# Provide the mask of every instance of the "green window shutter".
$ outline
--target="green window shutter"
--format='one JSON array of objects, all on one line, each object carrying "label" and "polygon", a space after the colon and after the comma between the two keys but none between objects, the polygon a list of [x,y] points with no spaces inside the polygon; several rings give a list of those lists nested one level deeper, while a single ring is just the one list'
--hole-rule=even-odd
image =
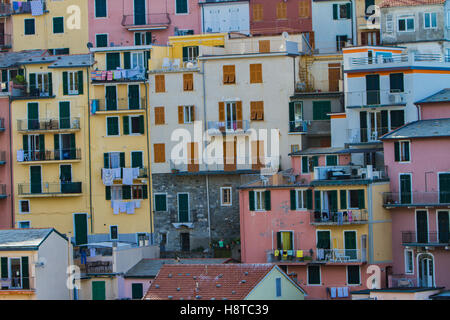
[{"label": "green window shutter", "polygon": [[110,168],[109,157],[109,153],[104,153],[104,168]]},{"label": "green window shutter", "polygon": [[410,151],[409,152],[410,144],[409,142],[406,142],[403,144],[405,148],[405,161],[410,161],[410,155],[409,157]]},{"label": "green window shutter", "polygon": [[146,41],[146,45],[150,45],[152,42],[152,33],[148,31],[145,33]]},{"label": "green window shutter", "polygon": [[88,226],[87,222],[88,219],[87,214],[75,214],[74,217],[75,240],[75,244],[79,245],[82,244],[86,244],[88,241]]},{"label": "green window shutter", "polygon": [[70,159],[75,159],[76,157],[76,147],[75,134],[70,134]]},{"label": "green window shutter", "polygon": [[111,186],[106,186],[105,189],[105,199],[107,200],[111,200]]},{"label": "green window shutter", "polygon": [[187,4],[187,0],[176,0],[176,13],[187,13],[188,11]]},{"label": "green window shutter", "polygon": [[[450,174],[448,173],[443,173],[439,174],[439,203],[450,203]],[[447,223],[447,229],[448,227],[448,221]]]},{"label": "green window shutter", "polygon": [[346,5],[347,19],[352,19],[352,7],[351,3],[347,3]]},{"label": "green window shutter", "polygon": [[25,289],[30,289],[30,285],[29,266],[29,258],[25,256],[23,257],[21,257],[21,263],[22,281],[22,288]]},{"label": "green window shutter", "polygon": [[347,191],[345,190],[340,190],[340,209],[347,209]]},{"label": "green window shutter", "polygon": [[397,140],[395,143],[394,141],[394,146],[395,160],[396,162],[400,161],[400,144]]},{"label": "green window shutter", "polygon": [[329,192],[330,200],[330,208],[331,212],[337,212],[338,208],[337,201],[338,201],[337,196],[337,190],[333,190]]},{"label": "green window shutter", "polygon": [[125,135],[129,135],[130,131],[129,124],[129,116],[124,116],[123,119],[123,134]]},{"label": "green window shutter", "polygon": [[68,95],[68,72],[63,72],[63,95]]},{"label": "green window shutter", "polygon": [[31,92],[35,90],[36,88],[36,74],[34,73],[30,73],[29,76],[29,88]]},{"label": "green window shutter", "polygon": [[122,188],[122,195],[123,199],[127,200],[130,199],[131,199],[131,186],[127,185],[123,185]]},{"label": "green window shutter", "polygon": [[8,258],[6,257],[1,257],[1,278],[8,278]]},{"label": "green window shutter", "polygon": [[388,111],[386,110],[382,110],[381,113],[381,130],[382,130],[379,134],[380,137],[380,134],[384,134],[388,132]]},{"label": "green window shutter", "polygon": [[360,284],[360,267],[358,266],[347,266],[347,284],[351,285]]},{"label": "green window shutter", "polygon": [[131,167],[134,168],[142,168],[143,166],[143,153],[141,152],[131,152]]},{"label": "green window shutter", "polygon": [[404,90],[404,77],[403,73],[394,73],[390,74],[390,91],[393,92],[403,92]]},{"label": "green window shutter", "polygon": [[155,211],[167,211],[166,199],[166,195],[155,195]]},{"label": "green window shutter", "polygon": [[309,190],[306,190],[306,208],[310,210],[314,209],[313,208],[312,194],[312,190],[311,189],[307,189]]},{"label": "green window shutter", "polygon": [[265,191],[265,209],[266,211],[270,211],[271,209],[271,194],[270,190],[266,190],[268,191]]},{"label": "green window shutter", "polygon": [[22,137],[23,143],[23,150],[26,152],[28,149],[28,135],[23,135],[23,139]]},{"label": "green window shutter", "polygon": [[144,117],[142,114],[140,117],[139,115],[139,128],[140,126],[139,130],[140,134],[145,134],[145,130]]},{"label": "green window shutter", "polygon": [[308,267],[308,284],[321,284],[320,281],[320,266],[315,265],[311,265],[309,266]]},{"label": "green window shutter", "polygon": [[141,283],[133,283],[132,286],[132,299],[142,299],[143,297],[143,284]]},{"label": "green window shutter", "polygon": [[95,16],[98,17],[107,17],[107,13],[106,0],[95,0]]},{"label": "green window shutter", "polygon": [[338,18],[338,4],[333,4],[333,20],[337,20]]},{"label": "green window shutter", "polygon": [[306,156],[302,156],[302,173],[309,173],[309,164],[308,157]]},{"label": "green window shutter", "polygon": [[107,52],[106,57],[107,70],[115,70],[118,68],[120,68],[120,53],[108,53]]},{"label": "green window shutter", "polygon": [[55,157],[56,155],[59,151],[60,147],[59,146],[60,135],[59,134],[55,134],[54,137],[54,143]]},{"label": "green window shutter", "polygon": [[45,152],[45,135],[41,134],[40,136],[39,134],[39,149],[42,153],[42,151]]},{"label": "green window shutter", "polygon": [[331,116],[327,115],[327,114],[331,112],[331,102],[329,101],[313,101],[313,120],[329,120]]},{"label": "green window shutter", "polygon": [[147,199],[148,197],[148,190],[147,185],[144,185],[142,186],[143,190],[143,199]]},{"label": "green window shutter", "polygon": [[52,72],[48,73],[49,89],[49,96],[53,96],[53,88],[52,77],[52,73],[50,73]]},{"label": "green window shutter", "polygon": [[290,102],[289,105],[289,129],[292,133],[295,129],[295,102]]},{"label": "green window shutter", "polygon": [[290,209],[292,210],[296,210],[297,206],[296,201],[296,192],[298,191],[294,190],[290,190]]},{"label": "green window shutter", "polygon": [[124,59],[124,69],[131,69],[131,56],[130,52],[125,52],[123,53]]},{"label": "green window shutter", "polygon": [[83,89],[84,84],[83,75],[83,71],[78,71],[78,94],[81,95],[84,93],[84,87]]},{"label": "green window shutter", "polygon": [[318,161],[319,157],[317,156],[313,156],[312,159],[313,167],[317,167],[318,165]]},{"label": "green window shutter", "polygon": [[35,19],[24,19],[24,34],[27,35],[34,35],[35,33]]},{"label": "green window shutter", "polygon": [[281,232],[277,232],[277,248],[278,250],[282,249],[282,243]]},{"label": "green window shutter", "polygon": [[404,125],[404,110],[393,110],[390,112],[391,118],[391,130],[395,129],[403,125]]},{"label": "green window shutter", "polygon": [[358,190],[358,205],[359,209],[365,209],[365,191],[363,190]]},{"label": "green window shutter", "polygon": [[317,211],[321,211],[321,194],[320,194],[321,192],[316,190],[315,192],[314,190],[314,209]]},{"label": "green window shutter", "polygon": [[188,47],[183,47],[182,50],[183,58],[183,62],[185,62],[189,60],[188,53]]},{"label": "green window shutter", "polygon": [[120,166],[121,168],[125,168],[125,154],[126,153],[122,152],[119,154],[120,162]]},{"label": "green window shutter", "polygon": [[326,158],[326,164],[329,166],[337,166],[337,156],[335,155],[327,155]]},{"label": "green window shutter", "polygon": [[96,46],[99,47],[108,47],[108,39],[107,35],[103,34],[100,34],[96,35]]},{"label": "green window shutter", "polygon": [[141,40],[140,32],[136,32],[134,35],[135,37],[135,45],[137,46],[142,45]]},{"label": "green window shutter", "polygon": [[107,135],[118,135],[119,133],[118,122],[118,118],[116,117],[109,117],[111,118],[107,118]]},{"label": "green window shutter", "polygon": [[62,17],[54,17],[53,20],[53,33],[57,34],[58,33],[64,33],[64,18]]},{"label": "green window shutter", "polygon": [[255,192],[253,191],[249,191],[249,210],[251,211],[255,211]]},{"label": "green window shutter", "polygon": [[400,189],[401,193],[400,195],[401,199],[401,203],[411,203],[412,198],[411,189],[411,176],[408,174],[402,174],[404,175],[400,175]]}]

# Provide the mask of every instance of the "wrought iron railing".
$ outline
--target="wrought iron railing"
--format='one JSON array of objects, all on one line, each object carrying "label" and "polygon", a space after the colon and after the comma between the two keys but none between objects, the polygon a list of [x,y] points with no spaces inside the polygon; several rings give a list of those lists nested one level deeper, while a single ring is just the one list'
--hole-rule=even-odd
[{"label": "wrought iron railing", "polygon": [[402,231],[402,244],[435,244],[450,245],[450,231],[442,232],[426,232],[406,231]]},{"label": "wrought iron railing", "polygon": [[25,119],[17,120],[17,131],[44,131],[67,130],[80,130],[80,120],[79,116],[74,118],[46,119]]},{"label": "wrought iron railing", "polygon": [[75,194],[82,194],[82,182],[62,182],[60,183],[38,183],[40,184],[32,183],[26,183],[18,184],[18,195],[42,195]]},{"label": "wrought iron railing", "polygon": [[391,205],[395,206],[402,205],[408,206],[409,205],[450,205],[450,192],[440,191],[440,192],[437,191],[433,192],[389,192],[383,193],[383,202],[386,207]]},{"label": "wrought iron railing", "polygon": [[122,26],[128,27],[132,26],[149,25],[169,25],[171,21],[170,17],[168,13],[155,13],[151,14],[139,13],[140,14],[128,15],[124,15],[122,21]]},{"label": "wrought iron railing", "polygon": [[99,111],[113,111],[134,110],[144,110],[146,106],[146,98],[121,98],[119,99],[111,98],[109,99],[95,99],[91,100],[91,109],[92,113]]},{"label": "wrought iron railing", "polygon": [[46,161],[50,161],[73,160],[81,160],[81,148],[66,148],[68,149],[50,150],[41,151],[29,150],[18,150],[17,154],[17,158],[19,162],[25,162]]},{"label": "wrought iron railing", "polygon": [[339,212],[329,212],[328,214],[318,211],[310,211],[310,223],[314,225],[318,225],[322,224],[329,225],[357,224],[363,223],[368,221],[368,211],[365,209],[354,209],[350,210],[343,210]]}]

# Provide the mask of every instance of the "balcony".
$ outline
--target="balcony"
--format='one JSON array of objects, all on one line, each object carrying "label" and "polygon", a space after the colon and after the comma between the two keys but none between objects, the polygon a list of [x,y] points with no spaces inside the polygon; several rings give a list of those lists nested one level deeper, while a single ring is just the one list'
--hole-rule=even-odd
[{"label": "balcony", "polygon": [[0,165],[2,165],[6,164],[7,159],[6,158],[6,151],[0,151]]},{"label": "balcony", "polygon": [[310,225],[345,225],[360,224],[364,224],[368,223],[368,211],[364,209],[350,209],[340,212],[342,213],[336,212],[331,212],[329,216],[324,215],[320,212],[310,211]]},{"label": "balcony", "polygon": [[450,232],[424,232],[406,231],[402,231],[402,244],[406,246],[450,246]]},{"label": "balcony", "polygon": [[0,199],[4,199],[7,198],[6,187],[6,185],[4,184],[0,184]]},{"label": "balcony", "polygon": [[13,12],[13,7],[8,3],[1,3],[0,6],[0,16],[8,16],[12,14]]},{"label": "balcony", "polygon": [[386,208],[405,207],[450,207],[450,192],[436,192],[402,192],[404,193],[391,192],[383,193],[383,203]]},{"label": "balcony", "polygon": [[76,131],[80,130],[80,120],[79,116],[74,118],[50,119],[25,119],[17,120],[17,131],[22,132],[36,132],[43,131],[62,132],[68,131],[66,132]]},{"label": "balcony", "polygon": [[329,135],[331,131],[331,124],[330,120],[299,120],[295,121],[289,121],[289,133],[307,133],[313,135]]},{"label": "balcony", "polygon": [[[109,169],[111,168],[102,168],[101,171],[101,176],[103,180],[105,174],[110,175],[112,174],[112,179],[114,180],[118,180],[123,179],[123,168]],[[133,178],[136,179],[148,178],[148,170],[145,166],[141,168],[127,168],[130,169],[134,169],[137,171]]]},{"label": "balcony", "polygon": [[345,102],[346,108],[371,108],[379,106],[393,106],[406,105],[407,100],[411,92],[402,92],[398,90],[366,90],[368,91],[363,91],[345,92]]},{"label": "balcony", "polygon": [[240,120],[236,121],[226,121],[222,122],[218,121],[208,121],[208,133],[210,136],[214,136],[231,134],[235,134],[237,135],[242,134],[246,134],[250,128],[250,121],[246,120]]},{"label": "balcony", "polygon": [[5,130],[5,120],[4,118],[0,118],[0,132],[6,131]]},{"label": "balcony", "polygon": [[267,256],[267,262],[284,263],[356,263],[363,263],[367,261],[366,249],[324,249],[316,248],[315,250],[311,249],[305,250],[298,249],[292,250],[270,250],[266,252]]},{"label": "balcony", "polygon": [[28,277],[16,276],[18,277],[4,278],[0,278],[0,295],[4,294],[4,291],[12,291],[11,294],[14,294],[15,291],[34,291],[35,289],[35,278],[33,277]]},{"label": "balcony", "polygon": [[141,82],[146,80],[146,70],[143,68],[138,68],[134,69],[127,69],[113,70],[91,71],[91,78],[92,84],[105,84],[114,83],[133,82],[137,82],[137,81]]},{"label": "balcony", "polygon": [[50,150],[41,151],[27,150],[26,151],[22,150],[17,150],[17,161],[20,163],[30,163],[39,162],[56,161],[60,161],[81,160],[81,149],[72,149],[68,149]]},{"label": "balcony", "polygon": [[53,85],[48,79],[44,79],[46,80],[38,83],[33,86],[30,84],[18,85],[14,84],[12,89],[11,100],[18,100],[41,99],[50,99],[55,97],[53,90]]},{"label": "balcony", "polygon": [[146,103],[146,98],[138,98],[134,99],[128,98],[121,98],[119,99],[96,99],[90,100],[91,104],[91,110],[92,114],[99,112],[140,112],[145,111]]},{"label": "balcony", "polygon": [[314,167],[314,178],[313,183],[317,184],[321,181],[331,181],[354,180],[381,180],[388,179],[387,171],[385,167],[375,168],[374,170],[372,166],[365,167],[353,165],[349,165],[347,166],[332,166]]},{"label": "balcony", "polygon": [[[16,1],[18,2],[13,3],[12,9],[12,13],[15,14],[30,14],[32,13],[31,2],[22,2]],[[46,5],[46,0],[43,0],[41,1],[43,10],[45,13],[47,4]]]},{"label": "balcony", "polygon": [[[371,129],[365,128],[355,128],[347,130],[348,138],[348,143],[380,143],[380,137],[389,132],[390,132],[389,127],[379,127],[375,129],[369,128]],[[395,130],[392,127],[391,130]]]},{"label": "balcony", "polygon": [[64,182],[62,183],[44,183],[36,184],[26,183],[18,184],[18,192],[19,196],[40,197],[63,196],[77,196],[81,195],[82,191],[82,182]]},{"label": "balcony", "polygon": [[158,27],[162,28],[166,28],[170,25],[171,21],[170,17],[168,13],[160,13],[148,14],[142,13],[144,14],[132,15],[124,15],[121,23],[123,27],[130,28],[135,27],[146,28],[150,29]]}]

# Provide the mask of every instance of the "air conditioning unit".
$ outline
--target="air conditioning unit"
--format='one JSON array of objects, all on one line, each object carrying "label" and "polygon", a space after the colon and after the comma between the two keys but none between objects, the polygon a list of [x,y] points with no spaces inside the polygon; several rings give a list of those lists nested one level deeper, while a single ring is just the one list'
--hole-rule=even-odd
[{"label": "air conditioning unit", "polygon": [[403,96],[399,94],[389,94],[389,102],[394,104],[395,103],[399,103],[403,102]]}]

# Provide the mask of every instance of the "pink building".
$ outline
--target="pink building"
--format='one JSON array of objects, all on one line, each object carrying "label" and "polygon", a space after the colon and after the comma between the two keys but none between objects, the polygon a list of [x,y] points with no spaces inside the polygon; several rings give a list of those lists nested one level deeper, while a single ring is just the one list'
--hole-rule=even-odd
[{"label": "pink building", "polygon": [[11,186],[11,155],[10,127],[9,122],[10,113],[9,96],[7,95],[0,95],[0,146],[2,146],[0,149],[0,229],[9,229],[14,227],[14,217],[12,201],[12,194],[13,194]]},{"label": "pink building", "polygon": [[142,0],[89,0],[89,41],[96,47],[100,47],[111,46],[112,43],[117,46],[147,45],[151,43],[162,44],[167,44],[169,36],[189,34],[196,34],[201,32],[201,12],[198,0],[162,0],[158,1]]},{"label": "pink building", "polygon": [[450,287],[450,277],[447,272],[450,268],[450,224],[449,220],[450,208],[450,89],[445,89],[416,103],[421,120],[406,125],[382,137],[385,153],[385,162],[389,169],[391,192],[384,194],[384,206],[392,212],[392,234],[394,263],[393,268],[393,274],[390,281],[391,286],[409,285],[419,287]]}]

